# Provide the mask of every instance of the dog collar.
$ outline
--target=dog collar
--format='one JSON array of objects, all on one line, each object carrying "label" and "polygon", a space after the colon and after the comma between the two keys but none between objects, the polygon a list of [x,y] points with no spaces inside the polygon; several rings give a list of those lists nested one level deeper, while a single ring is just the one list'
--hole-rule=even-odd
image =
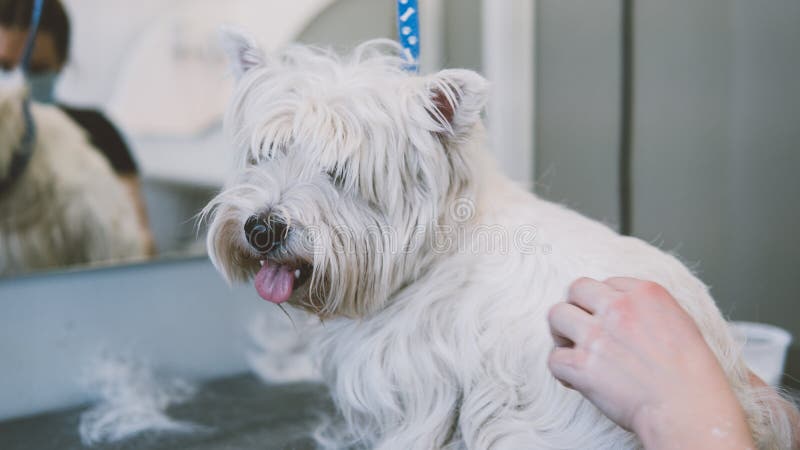
[{"label": "dog collar", "polygon": [[19,144],[13,151],[9,165],[9,170],[8,175],[4,178],[0,179],[0,194],[10,189],[13,185],[22,175],[27,167],[33,153],[35,138],[35,126],[30,109],[30,102],[27,98],[23,103],[23,112],[25,124],[25,130],[22,138]]}]

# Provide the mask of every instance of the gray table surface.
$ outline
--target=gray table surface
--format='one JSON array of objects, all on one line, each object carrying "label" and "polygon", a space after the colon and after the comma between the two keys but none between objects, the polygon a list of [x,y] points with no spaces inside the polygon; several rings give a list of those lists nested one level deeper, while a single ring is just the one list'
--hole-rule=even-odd
[{"label": "gray table surface", "polygon": [[[0,450],[68,450],[77,449],[130,450],[165,450],[169,449],[202,450],[241,450],[256,449],[275,450],[294,449],[299,450],[315,448],[309,436],[321,415],[329,415],[334,410],[325,386],[309,383],[266,385],[249,374],[209,382],[202,386],[192,400],[168,409],[170,417],[205,426],[208,430],[191,434],[146,432],[116,444],[98,444],[92,447],[83,447],[78,432],[79,417],[86,407],[49,413],[0,423]],[[800,391],[794,390],[789,393],[800,400]]]},{"label": "gray table surface", "polygon": [[190,450],[243,449],[310,449],[315,447],[309,436],[321,414],[331,414],[332,404],[324,386],[309,383],[276,385],[266,385],[249,374],[213,381],[202,386],[192,400],[168,409],[170,417],[205,426],[206,430],[189,434],[146,432],[115,444],[97,444],[91,448],[82,445],[78,431],[80,415],[86,407],[54,412],[0,423],[0,450],[68,450],[72,449],[149,450],[183,449]]}]

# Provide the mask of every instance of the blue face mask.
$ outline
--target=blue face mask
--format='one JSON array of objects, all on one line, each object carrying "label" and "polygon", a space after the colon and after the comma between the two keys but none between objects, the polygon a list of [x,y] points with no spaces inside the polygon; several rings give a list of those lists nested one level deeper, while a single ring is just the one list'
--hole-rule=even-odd
[{"label": "blue face mask", "polygon": [[42,103],[54,103],[54,91],[58,76],[58,72],[52,71],[36,73],[28,75],[28,81],[31,92],[31,96],[33,100]]}]

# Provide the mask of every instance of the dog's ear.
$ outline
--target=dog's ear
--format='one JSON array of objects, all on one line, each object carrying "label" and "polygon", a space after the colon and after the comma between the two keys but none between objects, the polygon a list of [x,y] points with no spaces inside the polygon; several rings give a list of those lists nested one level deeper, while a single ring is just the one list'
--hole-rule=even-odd
[{"label": "dog's ear", "polygon": [[263,51],[258,45],[255,39],[247,33],[235,28],[228,27],[224,27],[220,30],[222,45],[230,60],[233,73],[237,79],[241,78],[246,72],[254,68],[264,65],[265,61],[265,56]]},{"label": "dog's ear", "polygon": [[449,69],[438,72],[430,77],[427,84],[427,90],[430,103],[426,106],[430,115],[444,131],[455,136],[470,130],[480,120],[482,111],[486,104],[488,97],[489,84],[487,80],[475,72],[463,69]]}]

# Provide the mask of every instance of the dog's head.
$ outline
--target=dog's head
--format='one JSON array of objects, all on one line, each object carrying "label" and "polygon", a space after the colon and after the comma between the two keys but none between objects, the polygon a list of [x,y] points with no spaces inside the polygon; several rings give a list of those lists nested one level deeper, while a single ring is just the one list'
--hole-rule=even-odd
[{"label": "dog's head", "polygon": [[27,88],[22,74],[18,71],[0,74],[0,179],[5,179],[9,174],[12,153],[20,143],[25,129],[25,123],[22,108],[23,102],[27,94]]},{"label": "dog's head", "polygon": [[432,242],[448,223],[448,210],[456,199],[470,196],[473,173],[470,144],[482,138],[481,113],[487,94],[487,82],[473,71],[449,69],[427,77],[407,73],[398,46],[389,40],[370,41],[356,48],[347,58],[326,50],[296,45],[269,57],[245,34],[227,31],[226,40],[238,83],[225,123],[238,156],[238,173],[203,212],[211,219],[207,243],[211,259],[229,281],[254,279],[260,296],[275,303],[288,301],[322,316],[341,315],[358,318],[382,308],[394,292],[420,275],[437,255]]}]

